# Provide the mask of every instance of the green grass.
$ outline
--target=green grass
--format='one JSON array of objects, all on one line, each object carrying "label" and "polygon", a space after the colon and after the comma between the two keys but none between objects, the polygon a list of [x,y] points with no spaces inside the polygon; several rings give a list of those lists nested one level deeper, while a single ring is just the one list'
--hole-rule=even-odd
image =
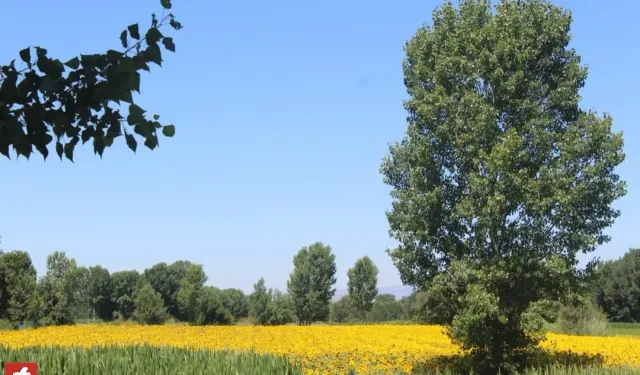
[{"label": "green grass", "polygon": [[640,323],[609,323],[609,331],[611,335],[626,336],[640,336]]},{"label": "green grass", "polygon": [[188,375],[199,374],[232,375],[302,375],[301,371],[284,358],[247,353],[202,351],[193,351],[179,348],[138,346],[139,347],[120,347],[80,349],[60,348],[30,348],[13,351],[0,346],[0,368],[4,367],[4,362],[37,362],[39,367],[38,375]]}]

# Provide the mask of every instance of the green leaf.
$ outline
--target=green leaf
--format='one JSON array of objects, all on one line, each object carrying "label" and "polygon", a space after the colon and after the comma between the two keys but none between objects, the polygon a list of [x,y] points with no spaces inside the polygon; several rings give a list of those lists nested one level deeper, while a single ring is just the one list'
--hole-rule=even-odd
[{"label": "green leaf", "polygon": [[121,72],[128,73],[135,72],[137,69],[133,58],[127,57],[125,57],[119,61],[116,72],[117,71],[119,73],[123,73]]},{"label": "green leaf", "polygon": [[115,64],[124,54],[121,52],[114,50],[108,50],[106,54],[107,58],[110,63]]},{"label": "green leaf", "polygon": [[175,45],[172,38],[170,37],[164,37],[162,41],[163,44],[166,49],[172,52],[175,52]]},{"label": "green leaf", "polygon": [[67,159],[73,162],[73,154],[75,145],[72,143],[66,143],[64,146],[64,153]]},{"label": "green leaf", "polygon": [[56,143],[56,152],[61,160],[62,160],[63,150],[63,145],[58,141]]},{"label": "green leaf", "polygon": [[167,9],[171,9],[172,7],[171,0],[162,0],[160,1],[163,8]]},{"label": "green leaf", "polygon": [[127,31],[128,30],[123,30],[120,36],[120,40],[123,47],[126,48],[128,47],[127,36],[128,36]]},{"label": "green leaf", "polygon": [[133,101],[132,94],[130,90],[122,90],[119,92],[119,96],[120,100],[124,101],[128,103],[133,103]]},{"label": "green leaf", "polygon": [[19,52],[19,54],[22,60],[26,63],[31,64],[31,58],[30,47],[27,47]]},{"label": "green leaf", "polygon": [[135,153],[137,149],[137,140],[136,140],[134,135],[132,134],[126,134],[125,137],[127,146]]},{"label": "green leaf", "polygon": [[157,64],[159,66],[161,66],[162,61],[160,48],[157,44],[153,44],[148,46],[148,47],[144,52],[145,61],[149,62],[153,62]]},{"label": "green leaf", "polygon": [[158,140],[156,135],[151,135],[147,137],[144,143],[144,145],[148,147],[149,149],[154,150],[158,145]]},{"label": "green leaf", "polygon": [[137,40],[141,39],[140,38],[139,29],[138,23],[128,26],[128,31],[131,37]]},{"label": "green leaf", "polygon": [[147,32],[145,36],[147,44],[149,45],[156,44],[159,40],[163,38],[163,36],[159,29],[155,27],[151,27]]},{"label": "green leaf", "polygon": [[75,57],[71,59],[64,64],[65,65],[70,68],[75,70],[79,68],[80,62],[78,58],[79,57]]},{"label": "green leaf", "polygon": [[160,116],[158,114],[154,114],[153,116],[154,120],[159,120]]},{"label": "green leaf", "polygon": [[164,136],[169,137],[173,137],[175,134],[175,126],[173,125],[167,125],[162,128],[162,132]]},{"label": "green leaf", "polygon": [[129,113],[136,116],[141,117],[144,115],[145,111],[140,107],[135,104],[131,104],[129,107]]}]

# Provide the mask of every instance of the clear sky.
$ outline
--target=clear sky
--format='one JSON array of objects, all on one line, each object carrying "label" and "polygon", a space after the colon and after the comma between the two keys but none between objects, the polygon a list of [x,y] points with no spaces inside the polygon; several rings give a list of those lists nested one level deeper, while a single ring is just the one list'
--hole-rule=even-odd
[{"label": "clear sky", "polygon": [[[173,0],[173,11],[186,28],[174,33],[177,54],[165,54],[164,67],[142,77],[142,96],[136,101],[149,112],[160,114],[162,122],[176,124],[176,138],[162,139],[160,148],[152,152],[142,147],[135,156],[121,142],[106,151],[102,161],[87,146],[78,151],[75,164],[52,157],[45,162],[37,155],[29,161],[0,159],[0,233],[4,250],[28,250],[40,275],[44,271],[46,255],[60,249],[83,265],[99,264],[113,271],[131,269],[142,270],[158,262],[184,259],[203,264],[211,285],[249,290],[262,275],[269,286],[284,289],[296,250],[317,240],[330,244],[337,258],[339,290],[346,286],[346,270],[362,255],[369,255],[380,268],[379,285],[385,288],[401,284],[396,270],[384,250],[392,245],[384,212],[390,207],[389,188],[383,184],[378,168],[390,142],[400,139],[405,129],[404,90],[401,68],[404,44],[424,22],[430,22],[432,10],[440,1],[243,1]],[[574,11],[573,44],[590,68],[582,106],[613,115],[615,129],[624,131],[627,160],[618,172],[628,182],[629,194],[615,204],[623,213],[609,232],[614,239],[595,254],[605,259],[616,258],[640,243],[640,180],[637,166],[640,161],[638,119],[640,76],[640,29],[636,20],[640,4],[634,0],[606,2],[593,0],[564,0],[556,3]],[[120,47],[118,36],[132,22],[148,26],[151,12],[161,12],[158,0],[92,2],[71,0],[24,2],[10,0],[3,3],[1,62],[19,59],[17,51],[29,45],[46,47],[52,55],[64,61],[79,53],[94,53]]]}]

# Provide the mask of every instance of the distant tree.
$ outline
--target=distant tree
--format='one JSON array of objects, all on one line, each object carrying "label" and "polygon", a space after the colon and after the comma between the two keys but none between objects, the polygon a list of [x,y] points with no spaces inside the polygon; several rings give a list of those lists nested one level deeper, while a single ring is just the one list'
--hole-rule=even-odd
[{"label": "distant tree", "polygon": [[331,251],[331,247],[320,242],[317,242],[307,247],[303,247],[294,257],[294,270],[290,275],[288,282],[288,292],[292,298],[299,324],[309,324],[315,321],[326,321],[329,316],[329,309],[331,300],[335,293],[334,285],[336,281],[335,275],[336,271],[335,256]]},{"label": "distant tree", "polygon": [[256,284],[255,282],[253,293],[249,297],[250,311],[250,315],[259,325],[268,325],[272,316],[272,310],[271,297],[266,287],[264,278],[260,278]]},{"label": "distant tree", "polygon": [[369,319],[374,322],[385,322],[402,320],[404,315],[402,306],[398,300],[397,302],[395,295],[391,294],[381,294],[376,297],[369,315]]},{"label": "distant tree", "polygon": [[347,294],[339,300],[331,303],[330,320],[337,323],[344,323],[348,322],[354,318],[358,313],[354,311],[353,307],[353,303],[351,302],[350,298]]},{"label": "distant tree", "polygon": [[88,286],[92,311],[92,318],[98,318],[104,320],[112,320],[115,307],[112,299],[113,291],[113,286],[111,276],[108,270],[98,265],[89,268]]},{"label": "distant tree", "polygon": [[387,214],[391,235],[399,245],[389,252],[404,283],[421,289],[453,282],[455,294],[440,296],[455,310],[448,335],[465,350],[469,350],[476,373],[513,373],[527,366],[526,357],[544,337],[550,301],[562,299],[582,286],[583,273],[577,269],[577,253],[589,253],[610,239],[604,232],[620,214],[610,205],[625,194],[627,188],[614,170],[624,159],[622,134],[612,132],[612,117],[581,109],[579,96],[588,75],[575,50],[569,48],[571,14],[545,0],[502,0],[493,7],[490,1],[462,0],[457,7],[448,1],[433,12],[433,25],[421,27],[405,46],[404,81],[409,97],[405,102],[408,126],[404,140],[391,146],[381,168],[384,180],[392,189],[392,208]]},{"label": "distant tree", "polygon": [[67,257],[65,252],[57,251],[47,257],[47,270],[44,276],[40,281],[38,288],[44,303],[44,308],[45,324],[50,325],[64,325],[74,323],[74,307],[77,302],[77,293],[79,282],[79,272],[75,260]]},{"label": "distant tree", "polygon": [[370,258],[366,256],[357,260],[353,268],[348,270],[348,291],[350,298],[355,310],[360,318],[364,320],[367,314],[371,310],[374,300],[378,293],[377,282],[378,269]]},{"label": "distant tree", "polygon": [[[174,125],[161,125],[156,114],[153,120],[147,119],[145,110],[133,103],[133,92],[140,92],[141,70],[150,71],[149,63],[162,64],[161,42],[166,50],[176,51],[173,39],[162,34],[160,30],[166,23],[177,30],[182,27],[172,14],[158,20],[154,13],[149,30],[141,33],[137,23],[131,25],[121,33],[120,40],[124,51],[109,50],[105,53],[81,55],[64,62],[49,56],[47,49],[39,47],[22,49],[19,54],[22,65],[16,66],[15,60],[0,68],[0,153],[10,158],[10,147],[19,155],[29,158],[34,149],[46,159],[49,153],[49,148],[54,142],[56,152],[61,159],[65,157],[73,161],[74,148],[80,141],[85,142],[92,140],[94,152],[102,156],[104,149],[111,146],[115,139],[123,135],[129,148],[135,152],[137,148],[135,133],[144,139],[144,145],[152,150],[158,146],[158,130],[168,137],[175,135]],[[171,0],[160,0],[164,9],[171,9]],[[129,103],[128,114],[121,112],[121,102]]]},{"label": "distant tree", "polygon": [[145,283],[138,290],[135,302],[135,309],[133,315],[133,319],[141,324],[154,325],[163,324],[166,320],[167,316],[166,307],[164,306],[162,296],[152,288],[151,284]]},{"label": "distant tree", "polygon": [[227,304],[224,306],[228,308],[236,320],[247,317],[249,313],[249,299],[240,289],[225,289],[224,292],[227,296]]},{"label": "distant tree", "polygon": [[234,318],[232,314],[220,301],[220,294],[217,288],[205,286],[199,291],[196,304],[197,304],[194,323],[198,325],[227,325],[233,323]]},{"label": "distant tree", "polygon": [[112,295],[112,301],[116,306],[117,316],[122,319],[130,319],[134,311],[136,294],[141,277],[137,271],[133,270],[134,271],[123,271],[115,272],[111,275],[113,288]]},{"label": "distant tree", "polygon": [[182,313],[177,301],[177,295],[181,280],[186,276],[187,269],[191,263],[187,261],[181,260],[169,265],[163,262],[159,263],[144,271],[144,280],[150,283],[154,289],[160,293],[167,308],[169,314],[180,320],[186,320],[187,316]]},{"label": "distant tree", "polygon": [[92,307],[90,287],[89,276],[90,271],[88,267],[81,266],[77,266],[76,269],[77,286],[74,291],[74,302],[72,308],[72,314],[75,319],[86,319],[95,318],[93,313]]},{"label": "distant tree", "polygon": [[295,314],[293,302],[291,296],[276,289],[270,290],[271,304],[272,305],[270,318],[268,324],[273,325],[285,325],[295,321]]},{"label": "distant tree", "polygon": [[187,269],[185,277],[181,280],[179,289],[177,295],[177,302],[181,312],[186,317],[188,321],[195,324],[197,320],[198,304],[201,291],[207,278],[202,265],[190,264]]},{"label": "distant tree", "polygon": [[610,320],[616,322],[640,322],[640,249],[630,249],[623,257],[617,260],[604,262],[597,270],[596,274],[596,278],[592,284],[592,291],[595,297],[595,300],[600,307],[607,315]]},{"label": "distant tree", "polygon": [[27,321],[30,316],[39,315],[41,311],[33,311],[33,309],[39,307],[29,303],[35,298],[36,290],[36,271],[28,253],[23,251],[12,251],[0,255],[0,285],[3,289],[0,296],[0,318],[9,319],[12,323],[16,324]]},{"label": "distant tree", "polygon": [[417,320],[415,317],[416,314],[414,308],[414,304],[416,299],[417,293],[415,290],[410,295],[401,297],[399,301],[402,307],[403,311],[403,315],[405,319],[410,320]]}]

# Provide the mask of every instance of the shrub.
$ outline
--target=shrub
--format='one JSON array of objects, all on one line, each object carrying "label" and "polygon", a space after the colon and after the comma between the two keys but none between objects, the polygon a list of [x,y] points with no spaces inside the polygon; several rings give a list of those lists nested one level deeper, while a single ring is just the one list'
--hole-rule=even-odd
[{"label": "shrub", "polygon": [[556,325],[560,332],[573,335],[589,335],[593,336],[606,335],[608,332],[608,324],[607,317],[601,308],[596,305],[590,300],[585,300],[572,305],[567,305],[560,308]]},{"label": "shrub", "polygon": [[147,283],[139,290],[135,302],[135,310],[133,314],[133,319],[139,323],[152,325],[155,324],[162,324],[167,318],[167,310],[164,306],[162,297],[159,293],[155,291],[151,285]]},{"label": "shrub", "polygon": [[15,326],[7,319],[0,319],[0,331],[7,330],[11,330],[15,329]]}]

